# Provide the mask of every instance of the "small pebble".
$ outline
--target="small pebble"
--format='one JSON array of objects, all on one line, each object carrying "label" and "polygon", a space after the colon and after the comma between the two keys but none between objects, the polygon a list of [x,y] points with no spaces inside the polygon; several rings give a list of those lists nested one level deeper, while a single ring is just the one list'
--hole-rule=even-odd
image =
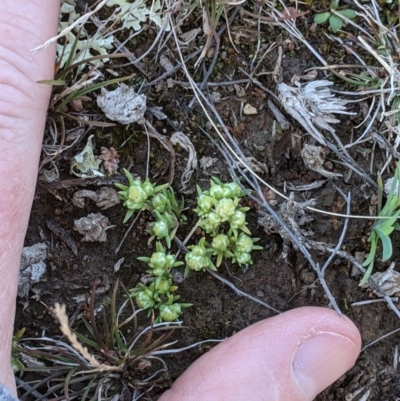
[{"label": "small pebble", "polygon": [[208,57],[206,58],[211,58],[213,57],[215,52],[215,48],[214,47],[210,47],[207,52],[206,56]]}]

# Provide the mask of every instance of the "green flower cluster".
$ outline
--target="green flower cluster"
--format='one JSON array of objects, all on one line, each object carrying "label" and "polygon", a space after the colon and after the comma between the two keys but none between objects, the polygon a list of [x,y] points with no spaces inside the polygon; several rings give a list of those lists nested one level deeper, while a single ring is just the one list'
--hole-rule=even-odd
[{"label": "green flower cluster", "polygon": [[[256,238],[251,238],[251,233],[247,227],[246,216],[246,212],[250,209],[247,207],[240,207],[239,203],[244,194],[239,185],[233,182],[224,184],[214,177],[210,183],[210,189],[203,192],[198,186],[198,206],[194,211],[199,215],[200,219],[198,225],[213,239],[209,244],[204,237],[195,245],[189,246],[190,251],[185,256],[186,267],[185,272],[185,277],[190,270],[199,271],[204,271],[208,268],[215,271],[221,264],[224,258],[231,259],[233,263],[243,265],[252,263],[251,254],[252,251],[262,249],[262,247],[254,244],[260,239]],[[215,266],[211,259],[215,255],[216,259]]]},{"label": "green flower cluster", "polygon": [[144,181],[136,180],[131,174],[128,170],[124,169],[123,170],[128,180],[129,185],[128,186],[121,184],[116,184],[114,185],[122,191],[119,191],[120,199],[124,202],[123,204],[128,210],[126,214],[124,219],[124,223],[130,219],[136,210],[144,210],[148,209],[151,204],[149,198],[166,188],[169,185],[167,184],[156,186],[150,182],[148,178]]},{"label": "green flower cluster", "polygon": [[131,174],[125,168],[124,171],[130,185],[114,184],[120,189],[119,194],[124,206],[128,209],[124,219],[124,223],[129,220],[136,210],[150,210],[157,221],[149,223],[148,230],[151,236],[150,241],[155,238],[158,240],[165,239],[168,248],[170,248],[172,240],[179,226],[179,221],[186,218],[181,214],[184,205],[182,200],[181,204],[177,202],[173,189],[167,184],[156,186],[147,179],[145,181],[135,180]]},{"label": "green flower cluster", "polygon": [[191,304],[183,303],[176,303],[180,296],[172,294],[179,288],[173,284],[170,270],[175,267],[182,265],[183,262],[176,261],[175,256],[170,254],[166,254],[164,249],[160,242],[156,242],[156,251],[150,258],[146,257],[138,257],[139,260],[147,263],[150,268],[147,272],[152,276],[152,280],[149,286],[140,283],[139,288],[131,289],[130,291],[135,300],[138,307],[145,310],[149,310],[149,315],[155,308],[160,312],[155,322],[168,321],[176,321],[182,313],[182,309],[191,306]]},{"label": "green flower cluster", "polygon": [[250,209],[247,207],[239,207],[240,200],[244,193],[238,184],[234,182],[224,184],[214,177],[210,183],[210,189],[204,192],[197,186],[198,196],[197,202],[199,206],[194,210],[201,218],[199,226],[208,234],[215,236],[218,232],[221,225],[226,222],[230,225],[228,234],[238,235],[238,229],[251,236],[251,233],[247,227],[246,217],[245,213]]}]

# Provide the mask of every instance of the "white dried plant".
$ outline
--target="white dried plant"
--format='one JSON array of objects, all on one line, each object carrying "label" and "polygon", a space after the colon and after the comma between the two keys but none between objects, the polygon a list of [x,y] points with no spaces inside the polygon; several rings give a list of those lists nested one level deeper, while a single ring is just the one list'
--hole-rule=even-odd
[{"label": "white dried plant", "polygon": [[[112,45],[114,38],[111,36],[104,38],[101,34],[97,33],[92,37],[89,37],[81,24],[77,24],[74,29],[76,33],[74,33],[68,28],[76,22],[81,16],[75,9],[75,0],[63,0],[60,9],[60,20],[58,26],[58,32],[60,33],[65,32],[65,37],[66,43],[62,44],[57,43],[57,55],[60,68],[63,68],[71,56],[71,52],[74,51],[72,61],[75,63],[94,56],[92,53],[93,49],[96,53],[103,55],[108,54],[108,50],[112,49],[113,45]],[[103,58],[105,59],[91,61],[91,64],[96,65],[106,62],[109,58]],[[79,72],[84,68],[85,64],[79,66]]]},{"label": "white dried plant", "polygon": [[[116,18],[122,18],[124,28],[131,29],[138,31],[142,29],[141,24],[149,19],[160,27],[164,27],[164,22],[160,15],[160,12],[162,8],[160,0],[154,1],[148,9],[145,0],[137,0],[133,1],[123,0],[109,0],[106,5],[109,7],[118,6],[119,8],[116,14]],[[168,32],[170,30],[169,25],[165,28]]]},{"label": "white dried plant", "polygon": [[321,144],[326,145],[326,140],[318,128],[326,130],[334,135],[335,129],[329,124],[334,124],[341,121],[334,117],[335,114],[351,115],[354,114],[346,110],[347,100],[336,97],[329,88],[333,83],[326,80],[318,80],[302,85],[298,83],[293,87],[281,83],[278,88],[279,98],[286,112],[302,125],[307,131],[311,135]]}]

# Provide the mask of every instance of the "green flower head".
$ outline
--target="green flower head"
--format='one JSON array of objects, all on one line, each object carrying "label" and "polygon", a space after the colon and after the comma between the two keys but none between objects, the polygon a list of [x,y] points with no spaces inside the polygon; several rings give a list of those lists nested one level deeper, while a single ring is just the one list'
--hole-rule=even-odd
[{"label": "green flower head", "polygon": [[155,304],[153,292],[150,289],[143,286],[139,290],[135,291],[133,296],[134,296],[137,306],[142,309],[146,309],[153,308]]},{"label": "green flower head", "polygon": [[239,210],[236,210],[229,220],[230,226],[232,229],[236,229],[240,228],[246,224],[246,214]]},{"label": "green flower head", "polygon": [[235,250],[240,253],[250,253],[253,249],[254,244],[252,238],[247,235],[243,233],[240,233],[236,242],[236,246]]},{"label": "green flower head", "polygon": [[152,268],[163,269],[165,270],[167,263],[167,255],[163,252],[157,252],[153,253],[150,259],[149,264]]},{"label": "green flower head", "polygon": [[238,184],[234,182],[230,182],[223,185],[223,197],[228,198],[234,199],[237,198],[242,197],[244,194],[241,188]]},{"label": "green flower head", "polygon": [[176,321],[182,313],[181,305],[178,303],[174,303],[170,305],[166,304],[164,304],[160,305],[159,309],[160,315],[160,317],[163,321],[170,322]]},{"label": "green flower head", "polygon": [[252,263],[252,261],[250,253],[243,252],[243,253],[236,254],[235,257],[236,261],[239,265],[250,264]]},{"label": "green flower head", "polygon": [[224,234],[219,234],[214,237],[212,242],[211,245],[213,249],[221,252],[225,252],[230,244],[230,240],[228,236]]},{"label": "green flower head", "polygon": [[207,216],[207,217],[203,219],[200,223],[200,227],[202,228],[209,234],[217,230],[222,221],[221,217],[216,213],[214,212],[210,212]]},{"label": "green flower head", "polygon": [[236,208],[238,204],[238,199],[233,200],[228,198],[224,198],[220,200],[216,206],[215,211],[220,217],[222,222],[227,221],[233,216],[236,210]]},{"label": "green flower head", "polygon": [[223,185],[217,184],[215,184],[212,180],[211,183],[211,187],[209,191],[210,196],[215,199],[218,200],[222,199],[224,196],[224,189]]},{"label": "green flower head", "polygon": [[209,213],[212,207],[214,206],[215,202],[213,198],[207,195],[203,194],[202,194],[198,196],[197,201],[198,207],[196,211],[200,216]]},{"label": "green flower head", "polygon": [[133,185],[128,189],[128,196],[126,200],[126,206],[130,209],[140,210],[145,208],[145,203],[147,199],[147,194],[142,187],[140,181],[135,181]]},{"label": "green flower head", "polygon": [[169,278],[162,277],[158,277],[155,281],[155,288],[158,294],[166,294],[167,292],[171,292],[176,291],[177,287],[172,285],[172,280]]},{"label": "green flower head", "polygon": [[164,221],[156,221],[152,228],[154,234],[158,239],[166,237],[169,233],[169,229],[168,224]]},{"label": "green flower head", "polygon": [[152,207],[155,211],[156,210],[161,213],[165,211],[165,210],[168,205],[168,198],[162,193],[161,193],[154,195],[152,198]]}]

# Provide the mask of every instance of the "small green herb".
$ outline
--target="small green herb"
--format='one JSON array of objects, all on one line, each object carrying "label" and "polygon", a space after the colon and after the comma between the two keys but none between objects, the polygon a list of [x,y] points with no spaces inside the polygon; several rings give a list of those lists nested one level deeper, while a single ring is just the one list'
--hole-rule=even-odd
[{"label": "small green herb", "polygon": [[379,240],[382,245],[382,262],[389,260],[391,258],[393,250],[390,235],[394,230],[400,230],[400,225],[397,221],[400,214],[400,161],[397,165],[389,193],[384,207],[380,210],[379,210],[382,203],[383,183],[380,177],[378,179],[378,217],[388,217],[385,219],[380,219],[376,220],[371,229],[371,233],[367,241],[371,243],[370,252],[363,265],[368,268],[360,283],[360,285],[364,285],[368,280],[371,275],[373,269]]},{"label": "small green herb", "polygon": [[[328,22],[333,32],[335,33],[341,29],[344,23],[344,19],[328,10],[327,12],[323,12],[315,15],[314,22],[319,25]],[[337,3],[334,1],[331,5],[331,10],[335,11],[342,16],[348,19],[353,19],[356,17],[356,13],[354,10],[350,9],[341,10],[337,10]]]}]

